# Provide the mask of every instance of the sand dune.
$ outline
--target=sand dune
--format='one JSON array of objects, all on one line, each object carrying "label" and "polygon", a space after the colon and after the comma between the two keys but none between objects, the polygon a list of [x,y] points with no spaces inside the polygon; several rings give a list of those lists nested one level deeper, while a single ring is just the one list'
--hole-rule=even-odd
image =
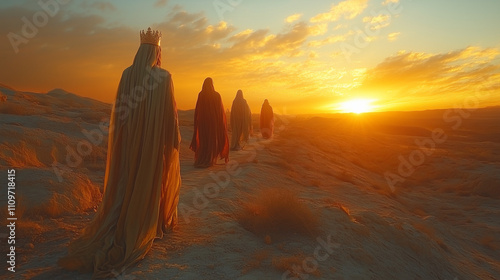
[{"label": "sand dune", "polygon": [[[192,131],[193,111],[179,111],[182,137],[181,156],[182,185],[179,209],[179,227],[154,244],[152,251],[135,267],[126,271],[117,271],[117,279],[455,279],[500,279],[500,133],[500,107],[474,110],[458,124],[457,114],[445,110],[303,117],[279,116],[275,139],[264,141],[256,134],[242,151],[230,153],[230,166],[220,164],[210,169],[196,169],[192,166],[194,155],[188,148]],[[0,120],[0,168],[17,168],[19,236],[17,273],[6,275],[6,279],[90,279],[91,275],[66,272],[56,266],[57,259],[65,254],[67,245],[91,218],[99,203],[103,182],[107,144],[106,125],[112,106],[57,89],[46,94],[22,92],[0,85]],[[416,151],[423,155],[422,163],[399,172],[402,159],[411,163],[417,160]],[[403,178],[390,187],[386,177],[387,171]],[[445,141],[435,141],[432,133],[438,129],[447,136]],[[258,116],[254,116],[254,130],[258,132]],[[5,210],[6,201],[2,195],[1,206]]]}]

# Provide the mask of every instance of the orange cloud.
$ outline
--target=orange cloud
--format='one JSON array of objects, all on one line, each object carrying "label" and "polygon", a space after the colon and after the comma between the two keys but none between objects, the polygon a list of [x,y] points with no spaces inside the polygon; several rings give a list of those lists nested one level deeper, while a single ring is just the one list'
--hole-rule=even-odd
[{"label": "orange cloud", "polygon": [[367,6],[368,0],[346,0],[344,1],[332,6],[329,12],[320,14],[312,18],[310,22],[326,22],[324,21],[332,22],[336,21],[343,17],[343,18],[348,19],[352,19],[363,12]]},{"label": "orange cloud", "polygon": [[381,15],[383,14],[376,16],[372,16],[364,17],[362,22],[369,23],[370,27],[370,29],[375,30],[381,29],[390,25],[392,19],[391,15]]},{"label": "orange cloud", "polygon": [[[211,23],[202,13],[190,13],[174,8],[163,21],[151,28],[162,30],[162,66],[173,74],[178,107],[185,110],[193,108],[204,78],[212,76],[226,106],[231,104],[237,89],[242,89],[253,110],[257,112],[266,97],[277,109],[287,107],[290,113],[311,112],[322,105],[333,103],[338,96],[359,92],[379,94],[387,100],[411,101],[408,96],[414,96],[416,100],[428,93],[429,102],[437,98],[429,93],[446,96],[443,92],[454,89],[462,93],[471,74],[476,72],[489,75],[488,81],[499,81],[498,66],[492,62],[498,57],[498,49],[469,48],[447,54],[410,53],[402,52],[386,59],[373,69],[346,69],[344,65],[337,64],[339,54],[329,55],[329,51],[318,47],[339,42],[356,35],[355,31],[350,31],[342,25],[332,34],[328,34],[328,22],[311,23],[298,20],[284,25],[281,32],[275,33],[267,29],[251,30],[239,30],[227,22]],[[108,102],[113,102],[122,71],[131,64],[139,43],[138,31],[124,26],[106,27],[104,17],[75,14],[68,18],[58,14],[26,44],[20,45],[20,53],[16,55],[7,40],[0,40],[0,58],[4,66],[0,68],[0,82],[21,90],[45,92],[55,88],[63,88],[71,92]],[[0,34],[20,32],[23,16],[33,14],[30,10],[15,8],[0,10]],[[498,84],[492,83],[488,88],[498,90]],[[352,16],[354,9],[344,15]]]},{"label": "orange cloud", "polygon": [[[224,22],[211,25],[203,14],[193,14],[177,9],[168,14],[165,21],[151,27],[162,31],[163,66],[173,74],[179,108],[186,109],[193,108],[204,77],[212,76],[218,89],[222,93],[226,104],[230,104],[238,87],[251,92],[246,98],[258,109],[264,98],[271,98],[274,93],[307,84],[303,92],[311,92],[317,82],[298,80],[298,76],[313,77],[316,66],[308,66],[303,63],[285,63],[283,59],[290,58],[300,58],[304,61],[318,58],[318,54],[307,50],[306,43],[309,37],[323,34],[325,28],[323,24],[313,25],[303,22],[296,22],[290,25],[282,32],[273,34],[268,30],[246,30],[236,33],[236,28]],[[57,15],[37,35],[26,44],[21,45],[19,56],[15,54],[5,40],[1,40],[0,56],[5,67],[0,68],[0,75],[2,82],[22,90],[45,92],[55,88],[62,88],[75,93],[108,102],[113,102],[116,92],[116,88],[122,71],[131,64],[139,43],[138,30],[122,27],[105,27],[103,17],[77,15],[67,18]],[[16,8],[0,11],[0,33],[5,34],[12,32],[19,32],[21,25],[12,24],[31,11]],[[288,101],[280,98],[284,102]]]},{"label": "orange cloud", "polygon": [[396,41],[400,35],[402,33],[400,32],[395,32],[388,34],[388,35],[387,39],[392,42],[392,41]]},{"label": "orange cloud", "polygon": [[290,16],[285,19],[285,22],[290,23],[292,23],[300,19],[303,15],[304,14],[295,14]]},{"label": "orange cloud", "polygon": [[321,47],[326,45],[335,43],[339,42],[343,42],[355,34],[355,32],[351,30],[344,34],[330,36],[322,40],[313,41],[309,42],[308,46],[313,47]]},{"label": "orange cloud", "polygon": [[328,31],[328,24],[324,23],[319,23],[321,24],[316,24],[309,27],[310,31],[310,35],[313,36],[318,36],[326,34]]},{"label": "orange cloud", "polygon": [[381,63],[372,69],[368,70],[361,87],[356,91],[372,93],[377,96],[384,96],[388,106],[392,103],[409,108],[417,106],[424,108],[446,108],[462,104],[466,98],[479,92],[483,95],[480,106],[499,105],[498,90],[500,83],[500,65],[493,63],[494,59],[500,55],[500,49],[483,49],[476,47],[469,47],[464,49],[442,54],[435,54],[408,52],[403,51],[391,57],[387,58]]}]

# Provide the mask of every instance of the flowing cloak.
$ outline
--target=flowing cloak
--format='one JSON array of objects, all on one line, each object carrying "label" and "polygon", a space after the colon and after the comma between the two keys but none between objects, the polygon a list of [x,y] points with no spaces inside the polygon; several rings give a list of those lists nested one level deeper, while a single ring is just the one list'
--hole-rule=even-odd
[{"label": "flowing cloak", "polygon": [[273,110],[269,103],[267,99],[266,99],[263,104],[261,109],[260,122],[260,127],[261,133],[263,138],[267,139],[272,137],[273,136],[274,126],[274,115]]},{"label": "flowing cloak", "polygon": [[241,90],[239,90],[233,102],[231,110],[230,119],[231,129],[232,133],[231,140],[231,149],[238,149],[241,147],[240,144],[242,142],[248,142],[249,136],[252,128],[251,117],[251,111],[248,105],[246,100],[243,98],[243,94]]},{"label": "flowing cloak", "polygon": [[226,116],[220,94],[214,90],[213,82],[211,78],[207,78],[204,83],[202,90],[199,94],[195,109],[194,122],[194,131],[190,147],[195,153],[195,161],[194,165],[197,167],[209,167],[214,165],[217,161],[217,157],[224,158],[227,164],[229,157],[229,144],[227,132]]},{"label": "flowing cloak", "polygon": [[102,201],[92,221],[84,229],[80,236],[70,243],[67,256],[59,260],[59,264],[66,269],[84,272],[93,272],[93,278],[113,278],[144,257],[151,247],[154,239],[163,237],[163,232],[177,224],[177,207],[181,182],[179,160],[179,149],[180,137],[174,93],[173,83],[170,75],[167,71],[155,66],[157,53],[161,51],[157,46],[142,44],[138,51],[133,65],[124,71],[118,89],[116,101],[111,116],[107,161]]}]

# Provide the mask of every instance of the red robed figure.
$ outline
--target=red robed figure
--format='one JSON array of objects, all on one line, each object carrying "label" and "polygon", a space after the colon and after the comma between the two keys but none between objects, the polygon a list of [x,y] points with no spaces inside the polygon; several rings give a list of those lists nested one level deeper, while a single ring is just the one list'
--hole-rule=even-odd
[{"label": "red robed figure", "polygon": [[217,163],[217,157],[224,158],[227,164],[229,157],[229,144],[227,130],[226,116],[220,94],[215,91],[212,78],[207,78],[204,82],[202,90],[199,94],[195,110],[194,121],[194,131],[190,147],[195,153],[195,161],[194,165],[197,167],[210,167]]},{"label": "red robed figure", "polygon": [[274,126],[274,115],[273,110],[269,103],[267,99],[266,98],[261,108],[260,123],[260,127],[261,133],[263,138],[267,139],[272,137],[273,136]]}]

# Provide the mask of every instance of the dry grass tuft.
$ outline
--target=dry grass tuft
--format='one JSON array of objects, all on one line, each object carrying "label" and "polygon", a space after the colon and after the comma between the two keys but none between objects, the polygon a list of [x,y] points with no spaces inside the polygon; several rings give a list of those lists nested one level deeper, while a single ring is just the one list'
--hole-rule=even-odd
[{"label": "dry grass tuft", "polygon": [[319,226],[319,219],[313,213],[305,203],[299,200],[295,193],[286,189],[278,188],[270,188],[259,192],[254,196],[250,197],[247,201],[242,203],[242,207],[236,214],[237,219],[242,226],[249,231],[262,236],[268,235],[272,236],[281,235],[287,235],[293,233],[312,236],[318,232]]},{"label": "dry grass tuft", "polygon": [[20,141],[17,145],[7,144],[4,152],[0,152],[0,158],[4,159],[8,166],[15,168],[38,167],[44,167],[44,164],[40,162],[35,149],[31,147],[29,147],[25,141]]},{"label": "dry grass tuft", "polygon": [[343,212],[349,216],[350,216],[350,210],[345,206],[342,204],[338,203],[334,205],[336,207],[343,211]]},{"label": "dry grass tuft", "polygon": [[[93,184],[87,177],[75,175],[71,180],[66,178],[66,179],[63,183],[54,182],[52,187],[59,192],[51,192],[50,197],[43,198],[43,202],[35,206],[27,207],[24,212],[24,216],[29,219],[44,217],[56,218],[69,213],[82,213],[91,210],[95,210],[101,201],[102,197],[98,185]],[[62,186],[66,184],[66,188]]]},{"label": "dry grass tuft", "polygon": [[344,212],[349,218],[352,222],[357,222],[355,218],[350,214],[350,211],[348,207],[340,203],[336,202],[337,203],[333,203],[332,206],[337,208]]},{"label": "dry grass tuft", "polygon": [[46,227],[42,227],[39,222],[32,221],[28,220],[23,220],[16,223],[16,229],[19,235],[24,237],[33,239],[34,237],[39,235],[48,230]]}]

